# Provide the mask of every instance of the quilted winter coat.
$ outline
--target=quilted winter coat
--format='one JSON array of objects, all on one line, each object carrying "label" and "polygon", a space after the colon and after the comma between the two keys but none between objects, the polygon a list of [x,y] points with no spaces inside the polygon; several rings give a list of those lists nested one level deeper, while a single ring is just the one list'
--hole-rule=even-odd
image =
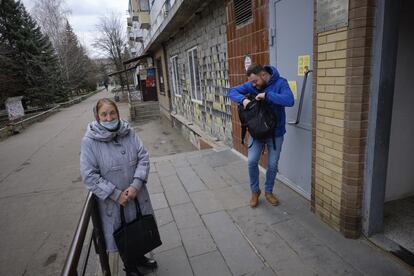
[{"label": "quilted winter coat", "polygon": [[[150,168],[149,155],[140,139],[130,127],[128,122],[121,120],[119,131],[111,132],[104,128],[96,120],[90,123],[84,136],[81,143],[80,168],[82,180],[89,190],[93,192],[98,198],[98,205],[102,221],[107,250],[109,252],[116,252],[117,248],[113,236],[113,232],[119,228],[121,222],[120,217],[120,206],[117,200],[122,191],[131,185],[138,189],[138,199],[143,214],[154,214],[146,184]],[[125,207],[125,214],[127,223],[135,218],[136,216],[134,201],[129,201]]]}]

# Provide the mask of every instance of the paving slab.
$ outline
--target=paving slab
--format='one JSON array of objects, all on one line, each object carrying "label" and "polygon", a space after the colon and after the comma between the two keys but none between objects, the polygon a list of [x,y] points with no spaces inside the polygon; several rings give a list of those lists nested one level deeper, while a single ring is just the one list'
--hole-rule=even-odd
[{"label": "paving slab", "polygon": [[213,149],[209,148],[210,149],[205,149],[197,151],[186,152],[185,154],[187,158],[190,157],[197,157],[197,156],[199,157],[206,156],[212,153],[217,152]]},{"label": "paving slab", "polygon": [[154,256],[156,258],[159,265],[158,269],[156,271],[156,275],[161,276],[190,276],[194,275],[192,270],[188,259],[183,247],[181,246],[159,253]]},{"label": "paving slab", "polygon": [[157,171],[160,177],[163,177],[176,174],[175,168],[174,167],[169,160],[164,161],[158,162],[156,164]]},{"label": "paving slab", "polygon": [[294,249],[276,233],[274,233],[271,224],[277,220],[278,222],[285,221],[289,218],[283,218],[274,219],[259,208],[253,209],[249,208],[241,208],[237,210],[233,210],[231,214],[235,221],[240,227],[248,239],[254,246],[272,269],[279,275],[316,275],[317,273],[308,266],[303,261]]},{"label": "paving slab", "polygon": [[163,188],[160,182],[159,177],[157,173],[154,172],[149,174],[148,181],[146,184],[148,190],[150,194],[159,193],[160,193],[164,192]]},{"label": "paving slab", "polygon": [[205,190],[209,189],[207,187],[201,180],[194,171],[192,167],[188,166],[185,166],[181,167],[176,167],[177,174],[178,176],[185,188],[188,193]]},{"label": "paving slab", "polygon": [[241,187],[239,186],[232,186],[224,188],[213,190],[213,192],[215,196],[220,202],[226,210],[229,210],[249,205],[249,201],[250,193]]},{"label": "paving slab", "polygon": [[159,176],[161,185],[165,189],[169,186],[173,186],[180,185],[182,184],[176,173],[173,174],[165,176]]},{"label": "paving slab", "polygon": [[174,218],[175,221],[179,229],[180,229],[188,227],[203,226],[203,223],[198,212],[197,211],[192,202],[188,202],[183,204],[177,205],[171,207]]},{"label": "paving slab", "polygon": [[205,160],[203,158],[202,153],[198,153],[200,154],[188,155],[187,154],[187,159],[190,165],[193,166],[199,165],[206,164]]},{"label": "paving slab", "polygon": [[211,276],[215,275],[220,276],[231,276],[232,274],[226,264],[221,254],[217,251],[213,251],[208,253],[190,258],[190,261],[194,271],[194,275],[199,276]]},{"label": "paving slab", "polygon": [[[244,275],[248,276],[273,276],[278,275],[273,271],[271,267],[265,267],[265,268],[258,270],[260,271],[256,271],[253,273],[248,273]],[[300,274],[293,274],[293,273],[289,275],[299,275],[303,276]]]},{"label": "paving slab", "polygon": [[182,184],[177,175],[173,174],[175,175],[170,175],[165,177],[161,177],[161,183],[163,186],[169,205],[172,206],[183,203],[190,202],[190,199]]},{"label": "paving slab", "polygon": [[157,172],[156,163],[157,162],[150,162],[150,173],[154,173]]},{"label": "paving slab", "polygon": [[183,242],[184,246],[189,257],[197,256],[216,250],[216,246],[209,232],[204,225],[199,225],[201,226],[189,227],[183,229],[179,229]]},{"label": "paving slab", "polygon": [[216,167],[215,166],[214,171],[228,186],[240,185],[241,184],[229,174],[228,173],[225,167]]},{"label": "paving slab", "polygon": [[225,173],[231,176],[237,183],[242,184],[248,184],[249,182],[249,177],[247,169],[247,163],[245,162],[239,162],[241,161],[233,163],[222,167],[224,169]]},{"label": "paving slab", "polygon": [[271,226],[274,224],[282,222],[288,220],[292,218],[288,213],[279,208],[272,207],[268,209],[262,207],[266,204],[262,204],[261,207],[256,208],[252,208],[249,206],[247,206],[228,211],[228,212],[234,220],[236,222],[240,224],[244,227],[248,227],[251,225],[264,225]]},{"label": "paving slab", "polygon": [[174,219],[172,215],[172,213],[169,207],[166,208],[158,209],[154,211],[158,227],[168,224],[174,221]]},{"label": "paving slab", "polygon": [[205,158],[209,166],[213,168],[220,167],[227,165],[233,162],[240,161],[240,158],[236,155],[229,149],[218,152],[214,152],[205,156]]},{"label": "paving slab", "polygon": [[218,189],[226,187],[228,187],[228,184],[218,175],[215,172],[211,167],[207,166],[204,164],[200,164],[198,165],[194,165],[192,166],[194,170],[199,177],[205,184],[211,190]]},{"label": "paving slab", "polygon": [[171,159],[171,162],[175,168],[187,167],[191,165],[190,164],[187,159],[185,154],[176,154],[178,155],[174,155]]},{"label": "paving slab", "polygon": [[310,267],[316,272],[321,275],[364,275],[351,265],[343,260],[340,256],[333,251],[320,240],[317,238],[300,223],[294,219],[281,222],[273,225],[273,229],[292,247],[302,259],[304,263]]},{"label": "paving slab", "polygon": [[153,208],[155,210],[166,208],[168,207],[168,204],[166,199],[164,193],[157,193],[155,194],[151,194],[150,197]]},{"label": "paving slab", "polygon": [[181,238],[176,225],[174,221],[170,223],[166,224],[158,227],[160,236],[161,237],[162,245],[154,250],[154,253],[158,254],[157,253],[169,250],[183,245],[182,244]]},{"label": "paving slab", "polygon": [[190,192],[190,196],[195,206],[200,214],[205,214],[218,211],[224,209],[224,208],[220,201],[216,198],[214,193],[213,192],[208,190],[209,191],[202,191],[191,193]]},{"label": "paving slab", "polygon": [[225,211],[220,211],[214,213],[203,215],[202,217],[209,231],[212,235],[217,245],[232,273],[236,275],[243,275],[243,274],[256,272],[265,266],[255,253],[252,248],[236,227],[231,218]]},{"label": "paving slab", "polygon": [[344,237],[339,233],[335,231],[327,225],[323,223],[311,213],[303,211],[291,210],[295,218],[306,227],[307,231],[311,232],[314,236],[318,238],[350,264],[365,275],[414,275],[414,270],[401,263],[401,261],[374,245],[363,237],[359,239],[348,239]]}]

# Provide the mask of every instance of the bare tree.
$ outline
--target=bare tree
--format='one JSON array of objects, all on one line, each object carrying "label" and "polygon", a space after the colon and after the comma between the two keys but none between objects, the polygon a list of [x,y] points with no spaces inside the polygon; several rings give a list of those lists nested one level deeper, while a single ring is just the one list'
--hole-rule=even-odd
[{"label": "bare tree", "polygon": [[85,80],[89,75],[87,66],[90,62],[88,57],[87,57],[85,48],[81,45],[68,20],[68,15],[70,14],[70,10],[66,8],[65,0],[35,0],[35,4],[32,12],[41,28],[43,33],[47,35],[51,40],[55,51],[59,60],[60,65],[64,74],[65,84],[72,95],[76,95],[84,90],[86,81]]},{"label": "bare tree", "polygon": [[65,51],[65,47],[62,43],[65,32],[65,29],[68,15],[70,14],[70,10],[65,7],[65,0],[35,0],[35,4],[32,13],[41,28],[43,33],[47,35],[51,41],[54,48],[59,58],[61,63]]},{"label": "bare tree", "polygon": [[[111,13],[111,14],[101,17],[98,25],[96,26],[98,35],[95,39],[93,46],[97,49],[101,51],[111,60],[117,71],[123,71],[123,66],[122,61],[126,54],[126,34],[123,23],[121,21],[121,16],[115,13]],[[121,85],[123,88],[125,81],[123,74],[117,74]]]}]

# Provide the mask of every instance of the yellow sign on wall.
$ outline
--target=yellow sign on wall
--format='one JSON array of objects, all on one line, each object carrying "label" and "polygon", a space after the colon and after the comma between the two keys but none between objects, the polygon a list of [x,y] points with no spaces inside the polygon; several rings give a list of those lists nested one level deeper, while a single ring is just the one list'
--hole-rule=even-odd
[{"label": "yellow sign on wall", "polygon": [[301,55],[303,56],[298,56],[298,76],[304,76],[306,70],[309,70],[310,66],[310,55]]},{"label": "yellow sign on wall", "polygon": [[295,100],[296,100],[298,96],[297,91],[297,85],[296,81],[288,81],[288,83],[293,94]]}]

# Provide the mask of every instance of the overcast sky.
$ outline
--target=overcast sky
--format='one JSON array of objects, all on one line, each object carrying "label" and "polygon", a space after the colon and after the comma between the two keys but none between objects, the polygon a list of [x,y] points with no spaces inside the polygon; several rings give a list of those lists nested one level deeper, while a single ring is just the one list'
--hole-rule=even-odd
[{"label": "overcast sky", "polygon": [[[101,56],[91,45],[95,36],[95,26],[98,22],[101,16],[114,12],[118,13],[122,18],[126,30],[126,21],[128,5],[128,0],[65,0],[67,7],[71,12],[69,19],[69,21],[82,44],[87,48],[89,56],[94,57]],[[35,0],[23,0],[24,5],[30,12],[34,4]]]}]

